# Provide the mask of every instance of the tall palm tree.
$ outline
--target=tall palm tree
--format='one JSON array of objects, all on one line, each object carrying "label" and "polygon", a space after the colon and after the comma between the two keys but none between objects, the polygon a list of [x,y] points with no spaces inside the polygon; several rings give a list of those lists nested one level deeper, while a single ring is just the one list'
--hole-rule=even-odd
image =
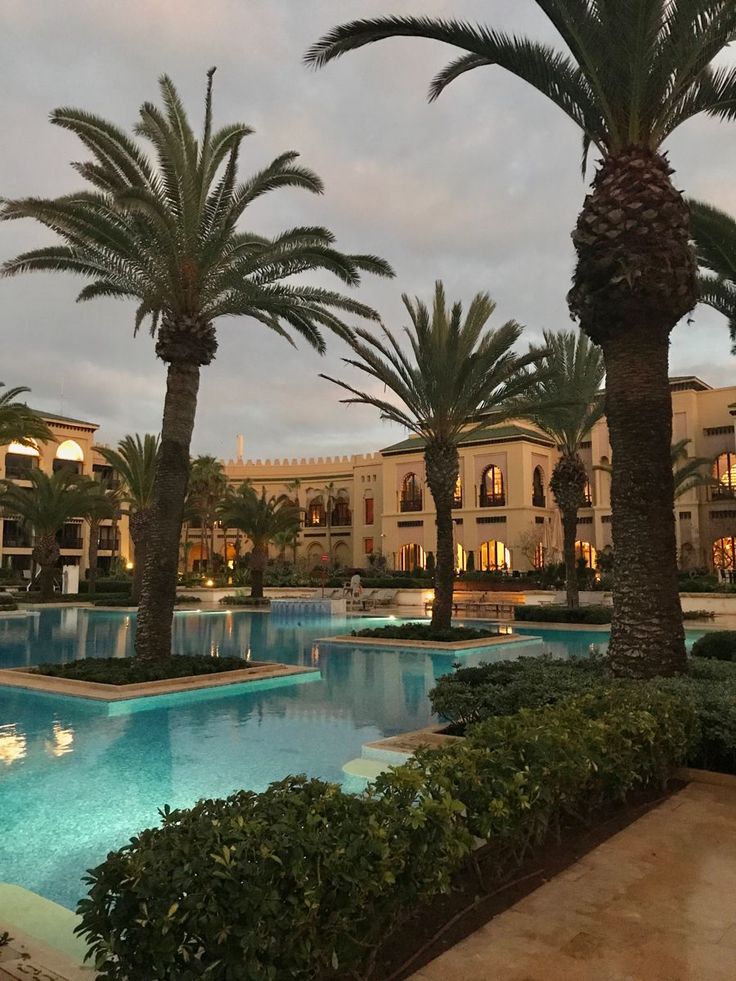
[{"label": "tall palm tree", "polygon": [[[0,446],[4,446],[14,442],[27,446],[33,446],[36,441],[47,442],[53,440],[53,435],[47,424],[38,412],[30,408],[23,402],[18,400],[19,396],[31,391],[26,386],[17,386],[0,392]],[[5,388],[4,383],[0,383],[0,388]]]},{"label": "tall palm tree", "polygon": [[246,480],[235,490],[231,489],[221,504],[220,515],[228,527],[241,530],[252,543],[250,564],[251,578],[251,597],[258,598],[263,597],[263,579],[268,557],[268,545],[282,535],[295,533],[299,527],[299,513],[292,500],[286,495],[267,497],[265,487],[259,496],[251,484]]},{"label": "tall palm tree", "polygon": [[0,506],[5,514],[10,513],[19,516],[34,533],[33,560],[40,568],[40,597],[42,601],[49,601],[53,596],[54,571],[60,556],[60,549],[57,537],[66,522],[73,518],[85,518],[97,506],[99,486],[89,478],[63,469],[49,475],[40,470],[29,471],[27,478],[31,486],[20,486],[6,481],[0,482]]},{"label": "tall palm tree", "polygon": [[90,501],[85,515],[89,526],[88,561],[88,596],[96,595],[96,590],[100,524],[102,520],[114,517],[119,507],[119,489],[106,487],[96,481],[92,481],[94,490],[90,486]]},{"label": "tall palm tree", "polygon": [[406,330],[411,353],[404,353],[396,336],[383,327],[384,341],[365,330],[358,330],[351,345],[356,357],[342,360],[372,377],[397,397],[398,405],[328,376],[322,375],[353,395],[342,401],[373,406],[380,410],[382,418],[393,421],[419,436],[423,442],[427,482],[435,502],[437,535],[434,603],[432,613],[432,627],[437,630],[450,628],[455,565],[452,510],[459,469],[458,443],[463,432],[482,415],[525,393],[536,382],[534,373],[524,370],[541,358],[538,350],[519,356],[511,350],[523,331],[513,320],[493,330],[486,326],[496,307],[486,292],[475,295],[464,318],[460,302],[448,309],[442,282],[437,282],[431,311],[421,300],[401,296],[412,323]]},{"label": "tall palm tree", "polygon": [[130,535],[133,545],[133,581],[131,593],[131,601],[134,606],[139,603],[145,565],[152,537],[154,490],[157,463],[160,452],[160,443],[158,435],[146,434],[142,437],[138,434],[129,434],[119,441],[117,448],[99,447],[99,452],[116,473],[121,483],[120,498],[128,517]]},{"label": "tall palm tree", "polygon": [[133,137],[104,118],[66,107],[52,112],[51,122],[78,135],[93,159],[73,166],[92,188],[55,199],[28,198],[4,202],[0,216],[5,219],[33,218],[57,234],[62,243],[30,251],[4,263],[4,275],[40,270],[74,272],[90,280],[78,298],[110,297],[136,300],[135,328],[148,321],[156,338],[156,354],[167,364],[167,385],[161,433],[161,450],[154,491],[151,543],[144,572],[136,635],[136,654],[147,659],[169,657],[182,517],[189,473],[190,448],[201,368],[212,362],[217,349],[216,320],[224,316],[246,317],[290,340],[292,330],[321,353],[325,349],[322,327],[349,338],[345,314],[377,320],[375,310],[338,292],[308,284],[300,274],[326,270],[351,288],[359,284],[362,272],[392,275],[389,265],[374,256],[341,254],[334,246],[334,236],[324,227],[295,227],[271,238],[237,228],[249,205],[271,190],[293,187],[320,194],[323,184],[313,172],[297,164],[294,151],[283,153],[262,170],[243,180],[237,176],[241,143],[253,131],[241,122],[212,129],[212,69],[208,74],[203,131],[198,141],[172,81],[164,75],[160,81],[162,106],[144,102]]},{"label": "tall palm tree", "polygon": [[189,493],[188,499],[200,523],[200,558],[206,555],[206,571],[209,576],[213,570],[214,541],[215,527],[219,506],[227,489],[227,481],[222,462],[212,455],[200,455],[191,462]]},{"label": "tall palm tree", "polygon": [[703,202],[690,200],[692,230],[701,271],[699,279],[699,300],[727,317],[732,344],[731,353],[736,355],[736,219],[725,212]]},{"label": "tall palm tree", "polygon": [[687,667],[678,585],[670,451],[672,418],[668,373],[669,336],[675,325],[696,303],[695,259],[689,238],[689,215],[686,203],[673,184],[671,167],[660,149],[665,139],[686,120],[702,112],[727,119],[736,119],[736,67],[714,65],[714,60],[736,36],[736,3],[717,0],[532,0],[558,33],[567,50],[462,21],[398,16],[354,21],[334,29],[309,50],[307,60],[319,66],[353,49],[393,36],[423,37],[448,43],[463,52],[435,77],[429,94],[434,100],[450,83],[470,70],[495,66],[508,71],[546,96],[578,126],[583,135],[583,170],[592,145],[602,158],[573,235],[578,261],[568,302],[583,331],[603,349],[606,366],[606,410],[616,468],[613,476],[614,606],[609,658],[617,674],[633,676],[674,673]]},{"label": "tall palm tree", "polygon": [[575,549],[577,534],[578,510],[583,506],[588,475],[579,454],[582,444],[595,424],[603,417],[604,409],[601,388],[605,374],[602,353],[584,334],[572,331],[556,333],[544,331],[545,354],[539,379],[527,395],[528,403],[520,402],[517,410],[520,416],[529,418],[555,441],[561,453],[550,478],[550,487],[560,512],[563,532],[563,552],[566,580],[566,602],[571,608],[579,605],[578,573]]}]

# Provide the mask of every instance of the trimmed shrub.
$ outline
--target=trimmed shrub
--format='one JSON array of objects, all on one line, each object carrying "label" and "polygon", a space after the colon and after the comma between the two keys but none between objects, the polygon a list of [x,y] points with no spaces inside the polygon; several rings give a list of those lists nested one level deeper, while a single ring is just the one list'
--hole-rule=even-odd
[{"label": "trimmed shrub", "polygon": [[125,594],[119,595],[111,594],[95,598],[91,600],[93,606],[98,607],[116,607],[129,608],[133,606],[130,594]]},{"label": "trimmed shrub", "polygon": [[453,875],[470,857],[475,837],[487,843],[498,883],[562,823],[589,818],[596,805],[622,800],[631,789],[665,782],[673,767],[685,757],[695,728],[690,701],[680,693],[629,683],[625,690],[607,691],[488,721],[471,729],[467,740],[445,749],[421,751],[404,765],[385,773],[361,796],[346,795],[335,785],[295,776],[271,785],[262,795],[243,791],[225,800],[201,802],[188,811],[162,810],[162,827],[146,830],[88,874],[89,897],[80,903],[78,932],[88,941],[101,981],[154,977],[161,981],[294,979],[302,981],[367,975],[378,944],[425,900],[450,890]]},{"label": "trimmed shrub", "polygon": [[[98,578],[96,582],[96,593],[130,594],[132,588],[132,579],[116,579]],[[79,594],[85,594],[89,592],[89,584],[88,580],[81,580],[79,584]]]},{"label": "trimmed shrub", "polygon": [[86,658],[62,664],[43,664],[32,670],[37,673],[48,676],[114,685],[131,684],[201,675],[205,675],[234,670],[244,670],[250,667],[249,663],[235,657],[214,658],[206,655],[178,655],[158,661],[143,661],[138,658]]},{"label": "trimmed shrub", "polygon": [[706,619],[714,619],[715,613],[711,611],[703,609],[698,610],[683,611],[683,620],[688,621]]},{"label": "trimmed shrub", "polygon": [[588,606],[576,608],[572,608],[550,605],[525,605],[514,606],[514,616],[516,621],[528,621],[585,624],[610,624],[612,617],[612,608],[605,606]]},{"label": "trimmed shrub", "polygon": [[692,649],[692,656],[725,661],[736,661],[736,631],[713,631],[706,634],[694,642]]},{"label": "trimmed shrub", "polygon": [[271,603],[270,597],[253,597],[243,594],[234,594],[223,597],[219,600],[220,605],[250,607],[269,607]]},{"label": "trimmed shrub", "polygon": [[443,643],[461,642],[471,640],[478,640],[498,637],[498,632],[488,629],[464,627],[457,626],[442,630],[433,630],[429,623],[411,623],[389,625],[378,628],[366,628],[351,632],[354,637],[369,637],[387,639],[398,639],[424,641],[433,641]]}]

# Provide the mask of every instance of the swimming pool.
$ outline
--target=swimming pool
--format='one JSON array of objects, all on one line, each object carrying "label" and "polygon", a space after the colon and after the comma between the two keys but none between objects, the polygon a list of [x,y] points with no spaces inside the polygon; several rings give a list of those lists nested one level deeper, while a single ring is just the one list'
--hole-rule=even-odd
[{"label": "swimming pool", "polygon": [[[233,654],[320,668],[319,680],[257,691],[244,686],[227,686],[204,700],[187,694],[122,703],[111,716],[104,704],[0,687],[0,881],[17,883],[73,909],[84,890],[80,876],[140,829],[156,823],[161,805],[188,806],[201,797],[223,796],[241,787],[262,791],[270,781],[298,772],[342,782],[342,764],[360,755],[362,743],[430,724],[432,718],[426,692],[459,659],[466,665],[525,653],[586,654],[592,642],[605,647],[606,632],[519,630],[542,640],[480,652],[443,654],[417,650],[384,650],[316,643],[318,639],[381,620],[280,618],[267,613],[210,613],[178,613],[175,618],[175,649],[183,653]],[[135,617],[128,613],[54,608],[36,614],[0,618],[0,667],[11,667],[90,656],[127,656],[132,650]]]}]

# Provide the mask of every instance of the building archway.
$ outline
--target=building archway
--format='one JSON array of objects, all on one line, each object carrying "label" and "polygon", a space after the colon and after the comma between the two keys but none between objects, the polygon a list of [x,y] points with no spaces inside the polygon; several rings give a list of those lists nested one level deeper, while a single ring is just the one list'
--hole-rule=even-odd
[{"label": "building archway", "polygon": [[480,547],[480,567],[481,571],[511,571],[511,555],[510,551],[502,541],[491,540],[483,543]]},{"label": "building archway", "polygon": [[492,464],[484,469],[481,479],[479,507],[495,507],[504,506],[506,502],[505,495],[505,483],[503,473],[499,466]]},{"label": "building archway", "polygon": [[544,474],[541,466],[536,466],[533,471],[532,490],[532,505],[535,507],[546,507],[545,490],[545,485]]},{"label": "building archway", "polygon": [[587,568],[594,570],[597,568],[597,550],[590,542],[584,541],[576,541],[575,546],[575,553],[577,561],[584,560]]},{"label": "building archway", "polygon": [[399,505],[399,510],[403,512],[422,511],[422,490],[417,476],[413,471],[405,475],[402,481]]},{"label": "building archway", "polygon": [[717,569],[727,570],[731,571],[736,570],[736,536],[725,536],[714,541],[712,548],[712,556],[713,566]]},{"label": "building archway", "polygon": [[350,565],[350,550],[348,546],[345,542],[338,542],[333,549],[333,560],[336,567],[340,568],[344,568]]},{"label": "building archway", "polygon": [[713,499],[736,497],[736,453],[726,452],[717,457],[713,464],[712,475],[717,483],[712,489],[711,494]]},{"label": "building archway", "polygon": [[84,460],[84,453],[81,447],[75,440],[68,439],[61,442],[57,448],[52,468],[54,472],[61,470],[66,470],[78,474],[82,474],[82,467]]},{"label": "building archway", "polygon": [[424,569],[426,560],[424,549],[419,544],[407,544],[400,547],[398,554],[398,570],[406,572],[412,572],[418,569]]}]

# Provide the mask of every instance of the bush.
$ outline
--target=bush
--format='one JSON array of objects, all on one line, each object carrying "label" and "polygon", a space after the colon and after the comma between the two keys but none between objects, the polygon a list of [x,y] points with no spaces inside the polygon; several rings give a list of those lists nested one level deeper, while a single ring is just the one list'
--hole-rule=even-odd
[{"label": "bush", "polygon": [[434,712],[460,730],[470,724],[494,716],[509,715],[526,708],[534,709],[555,703],[566,697],[600,687],[606,678],[604,658],[594,657],[565,660],[542,657],[524,657],[514,661],[503,661],[476,667],[461,668],[454,673],[443,676],[429,695]]},{"label": "bush", "polygon": [[689,621],[705,619],[714,619],[715,613],[708,610],[701,609],[699,610],[683,611],[683,621]]},{"label": "bush", "polygon": [[404,765],[381,775],[363,796],[346,795],[335,785],[293,776],[259,794],[243,791],[225,800],[201,802],[189,811],[162,810],[162,827],[145,831],[88,874],[89,897],[80,903],[78,932],[88,940],[101,981],[154,977],[162,981],[291,979],[310,981],[366,972],[377,945],[425,900],[450,890],[453,874],[470,855],[474,836],[488,842],[498,883],[560,824],[588,818],[597,805],[622,800],[631,789],[663,783],[688,750],[695,720],[689,701],[679,693],[629,685],[625,691],[607,691],[474,726],[465,743],[438,750],[423,750]]},{"label": "bush", "polygon": [[133,605],[130,594],[117,595],[111,594],[95,598],[91,600],[93,606],[98,607],[118,607],[129,608]]},{"label": "bush", "polygon": [[378,628],[367,628],[351,632],[354,637],[370,637],[386,639],[396,639],[439,642],[444,643],[458,642],[498,637],[498,632],[489,629],[462,627],[457,626],[442,630],[434,630],[428,623],[407,623],[398,625],[389,625]]},{"label": "bush", "polygon": [[692,656],[727,661],[736,661],[736,631],[715,631],[706,634],[694,642],[692,649]]},{"label": "bush", "polygon": [[266,597],[253,597],[243,594],[235,594],[231,595],[227,595],[219,600],[220,604],[228,606],[253,607],[269,607],[271,602],[270,598]]},{"label": "bush", "polygon": [[612,617],[612,608],[605,606],[587,606],[576,608],[572,608],[550,605],[533,605],[518,605],[514,607],[514,616],[517,621],[551,622],[564,623],[587,624],[610,624]]},{"label": "bush", "polygon": [[[132,587],[132,579],[125,579],[98,578],[96,582],[96,593],[130,594]],[[89,591],[89,580],[82,580],[79,584],[79,594],[87,594]]]},{"label": "bush", "polygon": [[42,675],[104,684],[121,685],[205,675],[235,670],[244,670],[252,665],[236,657],[215,658],[204,655],[177,655],[160,661],[143,661],[137,658],[88,658],[61,664],[43,664],[32,670]]}]

